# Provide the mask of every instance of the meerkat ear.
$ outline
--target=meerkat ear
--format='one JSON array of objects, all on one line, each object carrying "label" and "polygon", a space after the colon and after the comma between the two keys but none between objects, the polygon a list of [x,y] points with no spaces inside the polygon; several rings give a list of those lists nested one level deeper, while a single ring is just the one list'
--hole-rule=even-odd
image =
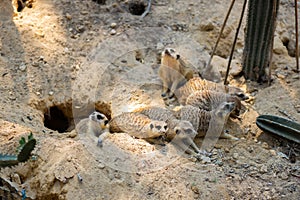
[{"label": "meerkat ear", "polygon": [[178,53],[176,56],[177,61],[180,57],[180,55]]},{"label": "meerkat ear", "polygon": [[154,127],[154,126],[151,122],[150,127],[152,130]]}]

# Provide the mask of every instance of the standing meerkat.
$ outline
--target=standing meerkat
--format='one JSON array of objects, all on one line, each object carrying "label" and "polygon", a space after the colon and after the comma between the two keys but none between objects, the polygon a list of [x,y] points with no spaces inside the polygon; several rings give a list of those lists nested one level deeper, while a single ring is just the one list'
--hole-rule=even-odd
[{"label": "standing meerkat", "polygon": [[167,48],[162,52],[161,63],[161,64],[158,71],[158,74],[163,83],[163,88],[161,96],[164,98],[173,98],[174,94],[174,91],[181,86],[187,81],[189,80],[195,76],[199,76],[199,74],[196,69],[189,65],[181,57],[176,51],[176,50],[171,48]]},{"label": "standing meerkat", "polygon": [[186,103],[187,98],[192,94],[198,91],[207,90],[212,90],[217,92],[228,93],[234,95],[243,99],[245,96],[242,90],[238,88],[229,86],[209,81],[202,79],[199,77],[195,77],[186,82],[182,87],[178,88],[175,92],[175,95],[181,105],[185,105]]},{"label": "standing meerkat", "polygon": [[[147,107],[138,109],[133,112],[139,113],[145,115],[151,119],[155,120],[164,121],[168,124],[168,128],[169,128],[166,135],[166,140],[171,141],[185,151],[190,154],[196,153],[200,153],[200,151],[196,144],[195,144],[193,140],[197,134],[193,126],[190,122],[182,120],[179,120],[175,117],[173,112],[167,109],[159,107],[154,106],[152,107]],[[191,146],[194,150],[194,152],[192,151],[187,147]]]},{"label": "standing meerkat", "polygon": [[165,136],[166,133],[168,129],[167,123],[163,121],[155,120],[153,120],[146,116],[142,114],[130,112],[125,112],[111,119],[109,123],[109,129],[111,133],[125,132],[126,133],[137,138],[144,139],[151,139],[156,138],[161,136]]},{"label": "standing meerkat", "polygon": [[230,116],[237,118],[239,116],[240,112],[242,106],[241,101],[237,96],[221,92],[219,92],[211,90],[200,90],[202,91],[197,91],[188,96],[188,97],[185,103],[186,105],[190,105],[207,111],[211,111],[218,108],[219,105],[224,102],[234,102],[235,104],[234,110],[231,112]]},{"label": "standing meerkat", "polygon": [[95,111],[94,112],[90,114],[88,118],[82,120],[76,125],[76,129],[80,135],[81,136],[85,137],[89,137],[94,140],[97,139],[97,145],[101,147],[102,147],[103,140],[109,133],[109,121],[105,115],[99,112]]},{"label": "standing meerkat", "polygon": [[198,132],[198,136],[205,136],[209,129],[210,128],[211,128],[210,133],[212,133],[217,136],[218,134],[222,138],[237,140],[239,140],[238,139],[224,132],[224,126],[227,122],[228,118],[230,114],[233,110],[235,106],[235,102],[223,102],[215,109],[211,111],[206,111],[190,105],[183,106],[181,109],[176,112],[176,116],[181,119],[184,120],[191,122],[194,128]]}]

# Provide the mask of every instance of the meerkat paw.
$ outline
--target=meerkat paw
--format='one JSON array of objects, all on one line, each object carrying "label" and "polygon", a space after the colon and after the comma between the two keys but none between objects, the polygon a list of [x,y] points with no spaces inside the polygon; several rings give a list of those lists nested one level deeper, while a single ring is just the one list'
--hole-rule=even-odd
[{"label": "meerkat paw", "polygon": [[103,140],[111,133],[109,132],[108,131],[103,133],[98,137],[97,146],[101,148],[102,146],[103,148]]}]

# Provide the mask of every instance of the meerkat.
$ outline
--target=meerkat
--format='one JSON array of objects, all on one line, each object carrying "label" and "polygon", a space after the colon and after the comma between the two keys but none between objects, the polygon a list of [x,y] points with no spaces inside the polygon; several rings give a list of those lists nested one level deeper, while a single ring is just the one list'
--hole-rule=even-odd
[{"label": "meerkat", "polygon": [[83,135],[88,137],[92,137],[92,139],[96,139],[97,137],[97,146],[102,147],[103,143],[103,139],[109,134],[109,121],[105,115],[99,112],[95,111],[94,112],[90,114],[88,118],[82,120],[76,125],[76,129],[80,135]]},{"label": "meerkat", "polygon": [[199,74],[195,68],[187,64],[176,51],[175,49],[171,48],[166,48],[162,53],[161,60],[161,64],[158,71],[158,74],[163,83],[163,89],[161,95],[164,99],[171,98],[175,97],[174,96],[174,91],[181,86],[187,81],[194,77],[195,76],[199,76]]},{"label": "meerkat", "polygon": [[[224,132],[223,128],[226,123],[231,112],[234,110],[235,104],[234,102],[223,102],[215,109],[211,111],[207,111],[190,105],[183,106],[180,110],[176,111],[176,117],[181,119],[182,120],[190,121],[196,131],[197,129],[198,135],[196,136],[201,136],[199,137],[205,136],[210,127],[213,129],[209,131],[217,135],[221,133],[220,137],[222,138],[236,140],[238,139],[233,136],[229,135],[228,133]],[[221,129],[219,128],[222,127]]]},{"label": "meerkat", "polygon": [[149,139],[156,138],[161,136],[165,136],[166,133],[168,129],[168,126],[166,122],[157,120],[153,120],[146,116],[142,114],[131,112],[125,112],[111,119],[109,123],[109,129],[111,133],[125,132],[126,133],[137,138],[144,139]]},{"label": "meerkat", "polygon": [[235,104],[234,110],[231,112],[230,116],[236,118],[239,116],[242,105],[241,101],[238,97],[234,95],[221,92],[219,92],[211,90],[200,90],[202,91],[197,91],[188,96],[188,97],[185,103],[186,105],[190,105],[207,111],[211,111],[218,108],[219,105],[224,102],[234,102]]},{"label": "meerkat", "polygon": [[236,96],[243,99],[246,98],[242,90],[238,88],[230,86],[228,86],[213,82],[202,79],[199,77],[194,77],[187,82],[181,87],[177,89],[174,93],[178,101],[181,105],[185,105],[186,101],[189,96],[197,91],[207,90],[211,90],[219,92],[228,93]]},{"label": "meerkat", "polygon": [[[193,140],[197,134],[193,126],[190,122],[182,120],[178,120],[174,115],[174,113],[170,110],[163,108],[155,106],[151,106],[153,107],[146,107],[138,109],[137,109],[133,112],[145,115],[151,119],[155,120],[164,121],[168,124],[168,130],[166,134],[166,139],[176,145],[190,154],[196,153],[200,153],[200,151],[196,144],[195,144]],[[187,148],[190,146],[194,149],[194,152]]]}]

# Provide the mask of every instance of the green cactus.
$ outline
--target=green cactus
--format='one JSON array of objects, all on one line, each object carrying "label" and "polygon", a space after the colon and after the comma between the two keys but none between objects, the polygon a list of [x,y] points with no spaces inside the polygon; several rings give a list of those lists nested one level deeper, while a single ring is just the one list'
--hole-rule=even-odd
[{"label": "green cactus", "polygon": [[19,142],[20,146],[17,149],[18,155],[10,155],[0,154],[0,167],[4,167],[17,165],[20,162],[24,162],[28,160],[32,151],[35,147],[36,143],[36,139],[34,139],[32,134],[31,132],[28,136],[28,142],[25,141],[27,140],[23,137],[21,138]]},{"label": "green cactus", "polygon": [[[262,82],[267,80],[266,68],[269,66],[270,58],[270,50],[272,46],[273,39],[275,27],[275,23],[278,9],[279,5],[279,0],[249,0],[248,5],[248,11],[246,31],[245,39],[245,43],[243,55],[243,73],[246,79],[255,80],[253,81]],[[275,12],[273,11],[275,6]]]}]

